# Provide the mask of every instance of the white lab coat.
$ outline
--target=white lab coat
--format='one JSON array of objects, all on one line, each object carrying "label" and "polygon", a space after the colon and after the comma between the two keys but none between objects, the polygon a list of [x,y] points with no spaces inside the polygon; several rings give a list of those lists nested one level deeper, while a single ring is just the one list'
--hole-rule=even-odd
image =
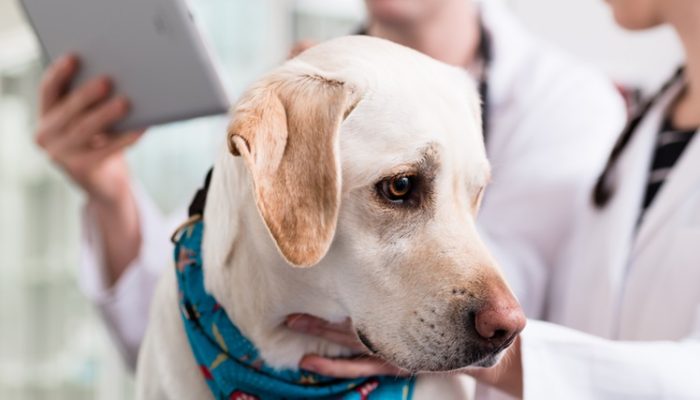
[{"label": "white lab coat", "polygon": [[[605,77],[580,65],[534,39],[499,4],[489,1],[483,3],[483,21],[493,41],[493,59],[489,74],[489,126],[487,152],[492,164],[492,183],[485,194],[478,222],[483,237],[496,257],[529,316],[541,317],[550,268],[561,256],[559,249],[569,240],[575,227],[571,220],[577,206],[588,193],[599,169],[624,123],[625,116],[624,105],[613,86]],[[171,264],[171,247],[167,239],[177,222],[164,220],[142,190],[137,188],[143,243],[138,259],[134,261],[114,288],[106,289],[102,277],[103,264],[99,233],[89,210],[85,211],[83,256],[80,276],[83,289],[98,306],[128,362],[133,365],[145,330],[149,302],[159,273]],[[174,219],[184,221],[184,211]]]},{"label": "white lab coat", "polygon": [[617,190],[607,207],[599,211],[590,206],[582,216],[578,234],[560,268],[553,272],[547,313],[549,321],[598,337],[543,323],[531,322],[523,335],[523,359],[525,375],[525,399],[631,399],[650,399],[661,400],[700,399],[700,137],[693,138],[640,222],[639,217],[655,142],[666,109],[681,88],[678,84],[668,90],[660,102],[648,113],[619,162],[615,176]]}]

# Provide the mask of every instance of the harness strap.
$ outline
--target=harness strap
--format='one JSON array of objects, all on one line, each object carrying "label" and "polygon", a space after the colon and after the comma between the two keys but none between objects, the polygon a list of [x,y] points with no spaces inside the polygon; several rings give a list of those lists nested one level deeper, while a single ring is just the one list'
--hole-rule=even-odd
[{"label": "harness strap", "polygon": [[203,216],[208,191],[213,171],[213,166],[208,172],[205,179],[204,186],[197,191],[189,207],[188,211],[188,215],[191,217],[198,215]]},{"label": "harness strap", "polygon": [[196,193],[188,208],[188,216],[190,217],[177,227],[171,236],[171,242],[174,244],[178,244],[183,231],[194,224],[203,219],[205,205],[213,171],[213,167],[209,169],[209,170],[205,178],[204,184]]}]

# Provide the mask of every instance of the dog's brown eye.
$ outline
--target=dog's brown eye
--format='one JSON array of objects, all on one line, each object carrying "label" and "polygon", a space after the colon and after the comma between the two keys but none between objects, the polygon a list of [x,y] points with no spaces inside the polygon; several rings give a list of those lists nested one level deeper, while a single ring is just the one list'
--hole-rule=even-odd
[{"label": "dog's brown eye", "polygon": [[380,191],[383,197],[392,202],[397,203],[403,203],[410,196],[414,186],[414,181],[415,177],[411,176],[398,176],[386,179],[380,182]]}]

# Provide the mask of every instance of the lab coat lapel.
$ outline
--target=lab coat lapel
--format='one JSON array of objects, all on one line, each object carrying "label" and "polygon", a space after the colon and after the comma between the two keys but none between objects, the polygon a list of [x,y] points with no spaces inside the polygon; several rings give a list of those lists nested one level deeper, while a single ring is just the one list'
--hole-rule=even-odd
[{"label": "lab coat lapel", "polygon": [[556,305],[552,303],[549,316],[552,320],[565,325],[607,338],[616,338],[620,295],[625,281],[631,248],[634,240],[646,179],[640,172],[648,168],[655,137],[649,134],[654,126],[658,126],[660,118],[657,113],[653,112],[645,117],[639,128],[644,129],[632,138],[612,173],[614,193],[609,204],[600,209],[592,207],[586,217],[582,217],[580,229],[569,254],[566,267],[556,272],[556,281],[552,287],[553,294],[551,298],[556,300]]},{"label": "lab coat lapel", "polygon": [[638,221],[647,180],[647,174],[639,171],[646,171],[651,163],[652,154],[656,137],[655,132],[660,125],[662,116],[662,107],[654,107],[644,118],[640,124],[637,132],[620,160],[615,172],[614,183],[615,190],[612,200],[608,206],[601,210],[600,227],[600,234],[607,234],[611,247],[616,254],[615,258],[609,253],[610,258],[622,261],[622,265],[618,265],[620,269],[614,268],[615,273],[619,273],[621,269],[625,269],[631,247],[635,241]]},{"label": "lab coat lapel", "polygon": [[[689,144],[676,165],[672,170],[647,212],[641,223],[632,254],[636,254],[648,245],[655,235],[662,231],[661,227],[670,220],[669,215],[678,209],[680,205],[692,190],[696,190],[700,182],[700,138],[695,137]],[[700,132],[696,132],[696,136],[700,135]]]},{"label": "lab coat lapel", "polygon": [[[669,220],[668,216],[677,209],[684,196],[689,192],[700,179],[700,153],[700,140],[694,138],[688,146],[667,178],[662,187],[641,221],[634,243],[632,254],[636,254],[647,245],[660,230],[665,221]],[[669,105],[683,88],[683,82],[676,82],[667,92],[652,112],[656,123],[646,125],[640,128],[647,129],[653,129],[653,132],[639,132],[657,138],[661,121]],[[645,177],[648,177],[648,171],[646,171]]]}]

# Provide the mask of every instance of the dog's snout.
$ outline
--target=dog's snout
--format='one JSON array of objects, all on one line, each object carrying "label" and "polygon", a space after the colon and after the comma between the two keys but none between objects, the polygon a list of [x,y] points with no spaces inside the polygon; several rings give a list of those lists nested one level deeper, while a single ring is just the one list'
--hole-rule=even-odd
[{"label": "dog's snout", "polygon": [[476,332],[483,338],[491,342],[504,342],[512,338],[520,332],[525,327],[525,318],[519,306],[515,308],[496,309],[490,308],[477,312],[474,320]]},{"label": "dog's snout", "polygon": [[524,329],[526,323],[526,319],[520,306],[512,296],[509,295],[504,298],[500,298],[487,304],[475,313],[473,320],[475,329],[479,336],[490,343],[493,347],[506,347],[515,337],[519,333]]}]

